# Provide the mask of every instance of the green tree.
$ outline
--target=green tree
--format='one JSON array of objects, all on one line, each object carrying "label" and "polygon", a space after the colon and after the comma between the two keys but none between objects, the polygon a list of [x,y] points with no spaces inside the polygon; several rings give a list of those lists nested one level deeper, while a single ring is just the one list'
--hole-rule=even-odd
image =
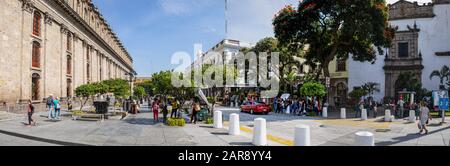
[{"label": "green tree", "polygon": [[[245,53],[250,52],[254,52],[257,54],[265,52],[269,54],[273,52],[279,52],[279,61],[280,63],[278,67],[280,72],[276,75],[280,80],[281,89],[286,90],[290,84],[292,80],[287,80],[292,78],[290,74],[292,73],[288,69],[299,62],[294,59],[300,57],[305,53],[301,44],[297,44],[291,43],[287,45],[281,45],[278,40],[278,39],[270,37],[266,37],[268,38],[261,39],[253,48],[249,49],[241,50]],[[265,74],[264,72],[260,74]],[[265,75],[260,75],[263,77]]]},{"label": "green tree", "polygon": [[366,94],[363,96],[368,95],[372,96],[375,92],[380,92],[380,87],[379,89],[380,84],[378,83],[373,82],[369,82],[365,84],[362,87],[363,91],[364,90]]},{"label": "green tree", "polygon": [[141,98],[145,96],[146,94],[145,88],[141,86],[135,86],[133,92],[134,90],[134,96]]},{"label": "green tree", "polygon": [[83,108],[87,102],[92,96],[96,94],[96,87],[92,84],[85,84],[87,85],[82,85],[77,88],[76,88],[75,92],[78,97],[81,97],[85,99],[83,102],[82,100],[82,102],[80,110],[83,110]]},{"label": "green tree", "polygon": [[324,97],[326,94],[326,88],[323,84],[316,82],[306,82],[300,89],[300,93],[303,95],[311,97]]},{"label": "green tree", "polygon": [[359,102],[363,96],[364,96],[368,94],[366,90],[362,87],[355,87],[357,88],[353,88],[355,89],[349,93],[349,97],[350,97],[352,103],[355,104],[359,103]]},{"label": "green tree", "polygon": [[[438,77],[440,80],[440,87],[438,87],[442,90],[446,89],[445,86],[445,85],[444,81],[447,80],[445,81],[450,81],[449,78],[450,80],[450,68],[448,66],[444,65],[441,69],[442,70],[437,70],[433,71],[430,75],[430,79],[431,81],[434,77]],[[450,86],[450,82],[449,82],[446,84]]]},{"label": "green tree", "polygon": [[373,63],[377,60],[376,51],[382,56],[384,53],[383,48],[389,47],[395,31],[394,29],[389,27],[388,18],[388,9],[385,0],[306,0],[301,1],[297,9],[290,6],[283,8],[276,16],[273,21],[275,35],[282,45],[289,45],[293,43],[301,43],[308,47],[305,57],[309,65],[319,64],[316,79],[323,73],[326,77],[330,76],[328,67],[330,62],[337,58],[346,59],[351,55],[354,60],[363,62],[368,61]]},{"label": "green tree", "polygon": [[110,79],[112,80],[108,80],[102,81],[102,84],[106,85],[108,88],[107,93],[113,93],[115,97],[118,97],[125,98],[129,96],[131,92],[130,91],[130,86],[128,81],[123,79]]}]

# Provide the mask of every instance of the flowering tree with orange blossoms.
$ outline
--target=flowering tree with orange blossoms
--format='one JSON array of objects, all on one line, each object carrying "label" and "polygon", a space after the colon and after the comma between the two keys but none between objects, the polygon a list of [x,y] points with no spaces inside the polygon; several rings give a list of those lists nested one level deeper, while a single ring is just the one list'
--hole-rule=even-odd
[{"label": "flowering tree with orange blossoms", "polygon": [[377,54],[384,55],[384,48],[390,47],[392,39],[394,38],[395,30],[389,26],[388,19],[388,9],[385,0],[302,0],[296,9],[291,6],[286,6],[276,14],[273,23],[276,37],[282,45],[290,45],[293,43],[300,43],[308,47],[305,57],[308,64],[314,67],[318,67],[316,80],[322,73],[329,78],[330,74],[328,68],[329,63],[336,58],[345,59],[349,58],[349,54],[356,61],[376,63]]}]

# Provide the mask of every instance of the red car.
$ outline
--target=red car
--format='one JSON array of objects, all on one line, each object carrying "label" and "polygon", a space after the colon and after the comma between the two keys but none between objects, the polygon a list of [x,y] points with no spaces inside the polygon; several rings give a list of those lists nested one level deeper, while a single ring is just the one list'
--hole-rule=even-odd
[{"label": "red car", "polygon": [[241,106],[241,112],[249,112],[251,114],[258,113],[262,113],[266,115],[270,113],[268,112],[271,112],[271,107],[268,105],[263,103],[255,102],[247,102],[242,105]]}]

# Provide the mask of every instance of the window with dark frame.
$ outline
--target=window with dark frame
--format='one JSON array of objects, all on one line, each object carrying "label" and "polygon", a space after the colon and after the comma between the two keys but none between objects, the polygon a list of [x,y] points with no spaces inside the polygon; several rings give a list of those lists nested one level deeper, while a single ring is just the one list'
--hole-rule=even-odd
[{"label": "window with dark frame", "polygon": [[337,62],[337,72],[343,72],[347,71],[346,66],[347,68],[346,64],[346,60],[342,59],[338,59]]},{"label": "window with dark frame", "polygon": [[35,41],[34,41],[32,45],[32,67],[36,68],[40,68],[40,49],[41,47],[39,42]]},{"label": "window with dark frame", "polygon": [[72,59],[70,55],[68,55],[67,58],[67,74],[70,75],[71,75],[72,71],[71,73],[72,69]]},{"label": "window with dark frame", "polygon": [[398,43],[398,57],[403,58],[409,57],[409,44],[406,42],[400,42],[402,43]]}]

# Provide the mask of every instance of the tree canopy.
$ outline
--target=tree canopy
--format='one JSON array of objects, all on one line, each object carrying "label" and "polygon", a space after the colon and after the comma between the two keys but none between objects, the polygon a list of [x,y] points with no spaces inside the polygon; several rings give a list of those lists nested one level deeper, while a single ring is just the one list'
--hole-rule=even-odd
[{"label": "tree canopy", "polygon": [[377,58],[377,52],[381,55],[385,54],[383,48],[389,47],[396,31],[389,27],[388,18],[388,9],[385,0],[305,0],[300,2],[298,8],[287,6],[280,11],[275,17],[273,21],[275,35],[282,45],[288,45],[301,43],[307,47],[305,58],[310,65],[319,64],[319,69],[316,77],[323,73],[326,77],[330,76],[328,64],[336,58],[346,59],[351,55],[354,60],[364,62],[366,61],[374,63]]}]

